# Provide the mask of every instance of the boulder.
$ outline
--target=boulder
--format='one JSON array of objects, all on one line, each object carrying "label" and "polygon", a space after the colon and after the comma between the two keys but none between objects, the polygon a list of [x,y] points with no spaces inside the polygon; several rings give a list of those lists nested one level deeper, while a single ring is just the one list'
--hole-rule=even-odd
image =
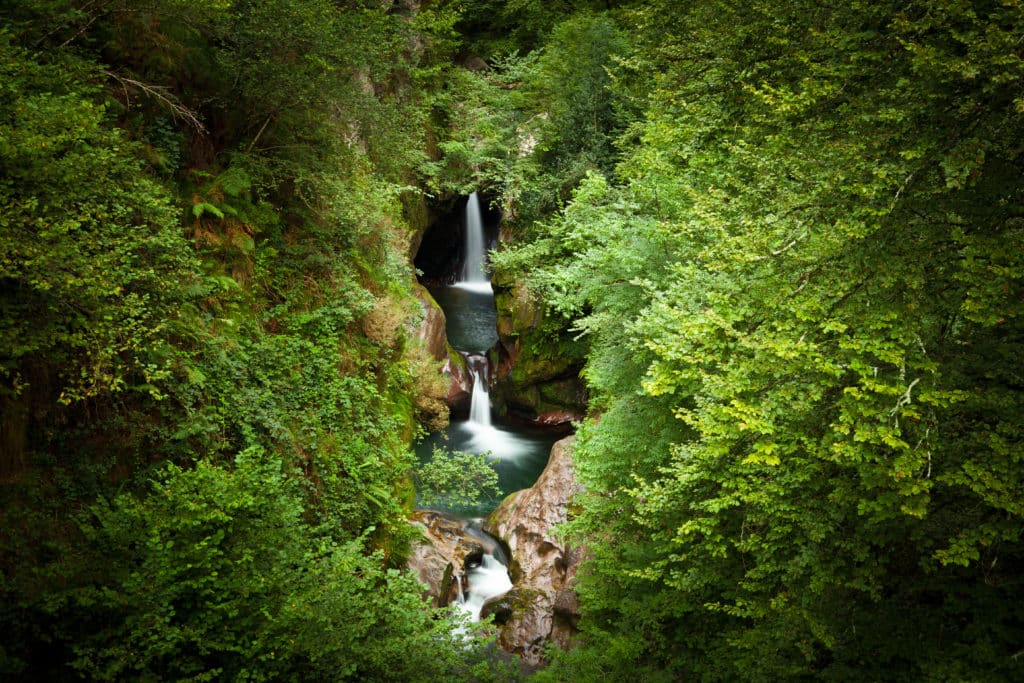
[{"label": "boulder", "polygon": [[468,403],[471,393],[472,381],[464,359],[461,354],[450,346],[447,339],[445,313],[426,287],[416,284],[414,290],[422,311],[422,317],[414,332],[430,355],[436,360],[444,362],[443,373],[449,383],[444,401],[451,407],[459,407]]},{"label": "boulder", "polygon": [[507,543],[513,559],[511,567],[515,588],[502,600],[511,612],[500,630],[499,642],[507,651],[518,653],[528,664],[540,664],[545,643],[551,642],[566,648],[574,634],[579,609],[572,587],[582,551],[568,546],[553,534],[554,526],[566,520],[569,503],[578,489],[572,470],[571,452],[573,437],[567,437],[554,444],[547,466],[533,487],[519,491],[507,497],[487,519],[484,529]]},{"label": "boulder", "polygon": [[563,411],[550,411],[539,414],[535,420],[536,423],[547,426],[562,426],[582,421],[584,416],[581,412]]},{"label": "boulder", "polygon": [[479,562],[484,553],[492,551],[484,540],[467,528],[464,520],[439,512],[427,510],[415,510],[411,522],[423,532],[423,537],[413,542],[407,566],[427,586],[426,591],[435,606],[442,607],[456,600],[459,585],[466,586],[464,578],[467,567]]},{"label": "boulder", "polygon": [[422,318],[415,333],[433,357],[440,361],[447,361],[449,356],[446,333],[446,317],[441,307],[434,299],[426,287],[415,283],[414,290],[422,311]]},{"label": "boulder", "polygon": [[443,371],[449,382],[446,400],[447,404],[454,409],[468,409],[472,391],[472,379],[465,358],[458,352],[448,345],[448,360]]}]

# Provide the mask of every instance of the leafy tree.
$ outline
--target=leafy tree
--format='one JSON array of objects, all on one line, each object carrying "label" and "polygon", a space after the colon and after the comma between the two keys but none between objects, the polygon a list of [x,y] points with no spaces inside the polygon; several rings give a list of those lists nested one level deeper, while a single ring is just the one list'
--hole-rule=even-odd
[{"label": "leafy tree", "polygon": [[90,550],[110,572],[65,595],[58,608],[86,610],[91,628],[74,641],[75,668],[90,679],[163,678],[198,680],[268,680],[326,678],[334,680],[443,680],[453,677],[456,668],[480,656],[469,643],[458,643],[451,624],[426,610],[411,576],[381,569],[380,558],[364,553],[365,538],[338,544],[326,532],[303,521],[303,498],[297,481],[283,474],[281,465],[254,448],[240,454],[231,470],[203,461],[189,472],[170,466],[145,497],[126,495],[97,503],[83,524]]},{"label": "leafy tree", "polygon": [[402,202],[414,194],[410,169],[424,159],[425,96],[411,80],[431,72],[427,29],[444,31],[445,18],[417,23],[377,2],[204,3],[14,2],[0,7],[0,162],[3,364],[0,570],[1,675],[27,680],[70,678],[334,678],[390,680],[499,679],[474,642],[452,643],[448,621],[424,608],[420,586],[397,571],[411,531],[405,521],[413,497],[409,443],[416,429],[413,397],[433,368],[419,362],[407,325],[413,311]]},{"label": "leafy tree", "polygon": [[177,227],[177,215],[164,189],[143,175],[134,144],[108,125],[103,107],[89,98],[96,90],[76,88],[75,75],[84,67],[73,59],[50,65],[38,64],[5,33],[0,33],[0,67],[4,83],[0,96],[3,117],[0,121],[0,204],[4,236],[0,249],[3,282],[2,355],[3,392],[7,398],[21,393],[43,363],[60,369],[52,387],[65,402],[132,387],[155,391],[152,382],[168,370],[157,358],[161,333],[187,295],[183,287],[196,278],[196,264]]},{"label": "leafy tree", "polygon": [[[646,110],[613,185],[592,177],[539,240],[506,257],[508,265],[539,262],[529,281],[593,340],[586,373],[602,418],[584,427],[576,452],[577,469],[587,491],[569,531],[593,553],[580,581],[585,645],[560,659],[552,677],[594,679],[601,675],[726,679],[833,678],[1008,680],[1019,675],[1020,568],[1020,376],[1012,361],[1020,346],[1020,258],[1018,95],[1023,66],[1010,45],[1022,29],[1019,7],[946,3],[915,6],[703,3],[675,13],[657,2],[628,14],[637,50],[626,60],[623,88],[648,93]],[[655,73],[648,88],[629,80]]]},{"label": "leafy tree", "polygon": [[421,465],[414,473],[415,482],[421,505],[429,506],[443,504],[450,506],[471,506],[483,499],[497,500],[501,493],[498,487],[498,474],[488,461],[488,454],[476,454],[454,451],[448,451],[435,445],[429,461]]}]

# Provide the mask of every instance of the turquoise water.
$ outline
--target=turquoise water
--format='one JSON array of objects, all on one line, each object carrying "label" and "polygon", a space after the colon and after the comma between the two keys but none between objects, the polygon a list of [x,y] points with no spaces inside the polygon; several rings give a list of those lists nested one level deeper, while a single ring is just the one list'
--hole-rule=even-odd
[{"label": "turquoise water", "polygon": [[[416,450],[421,462],[429,461],[435,445],[458,451],[473,453],[487,458],[498,473],[498,482],[502,497],[482,501],[472,506],[433,506],[438,509],[465,517],[480,517],[489,514],[506,494],[532,486],[546,465],[551,447],[563,434],[552,430],[520,425],[513,426],[497,424],[489,428],[479,428],[466,420],[453,422],[446,430],[431,435],[417,446]],[[490,456],[481,455],[490,451]]]},{"label": "turquoise water", "polygon": [[447,325],[446,330],[449,344],[459,351],[484,354],[499,340],[496,328],[496,313],[493,293],[488,282],[481,285],[456,285],[432,289],[431,294],[446,313]]}]

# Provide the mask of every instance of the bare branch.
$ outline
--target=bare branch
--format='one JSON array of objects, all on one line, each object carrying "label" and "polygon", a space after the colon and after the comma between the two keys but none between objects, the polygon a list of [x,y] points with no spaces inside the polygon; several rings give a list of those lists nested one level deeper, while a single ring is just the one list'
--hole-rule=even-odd
[{"label": "bare branch", "polygon": [[126,103],[130,103],[129,86],[140,90],[147,95],[154,98],[168,108],[173,116],[183,120],[195,128],[197,132],[205,132],[205,128],[195,112],[180,103],[174,95],[165,87],[146,84],[134,79],[119,75],[113,72],[104,70],[103,73],[119,82],[124,88]]},{"label": "bare branch", "polygon": [[787,244],[769,253],[769,255],[756,257],[753,261],[761,261],[780,256],[789,250],[808,236],[810,232],[809,229],[805,229],[802,233],[795,237]]},{"label": "bare branch", "polygon": [[274,114],[272,112],[266,119],[262,125],[254,138],[248,146],[246,150],[247,153],[251,152],[254,147],[266,128],[273,118]]}]

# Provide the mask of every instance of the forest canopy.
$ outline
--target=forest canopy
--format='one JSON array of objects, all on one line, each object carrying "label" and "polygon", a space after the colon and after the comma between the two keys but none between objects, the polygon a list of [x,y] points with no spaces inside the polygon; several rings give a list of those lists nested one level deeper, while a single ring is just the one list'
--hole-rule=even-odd
[{"label": "forest canopy", "polygon": [[510,680],[521,676],[478,642],[461,639],[448,614],[430,609],[404,566],[415,485],[459,481],[458,457],[416,473],[410,442],[447,419],[440,367],[417,340],[412,255],[430,203],[486,187],[503,211],[502,247],[490,255],[496,281],[521,284],[537,314],[521,359],[559,356],[580,363],[591,401],[572,454],[581,492],[561,533],[587,553],[576,584],[582,616],[576,643],[532,676],[547,681],[806,680],[1016,680],[1024,677],[1024,376],[1024,5],[1014,0],[901,2],[452,1],[302,0],[187,3],[177,0],[8,0],[0,9],[0,641],[0,675],[15,680]]},{"label": "forest canopy", "polygon": [[631,48],[612,62],[608,101],[638,102],[642,113],[622,127],[613,171],[594,164],[561,211],[497,258],[498,269],[527,269],[532,290],[590,344],[585,372],[592,394],[592,419],[583,426],[574,456],[585,493],[567,533],[591,552],[578,587],[583,607],[583,645],[557,660],[552,680],[701,679],[1009,680],[1021,674],[1022,390],[1021,365],[1024,233],[1021,190],[1024,16],[1019,3],[646,3],[615,13]]}]

